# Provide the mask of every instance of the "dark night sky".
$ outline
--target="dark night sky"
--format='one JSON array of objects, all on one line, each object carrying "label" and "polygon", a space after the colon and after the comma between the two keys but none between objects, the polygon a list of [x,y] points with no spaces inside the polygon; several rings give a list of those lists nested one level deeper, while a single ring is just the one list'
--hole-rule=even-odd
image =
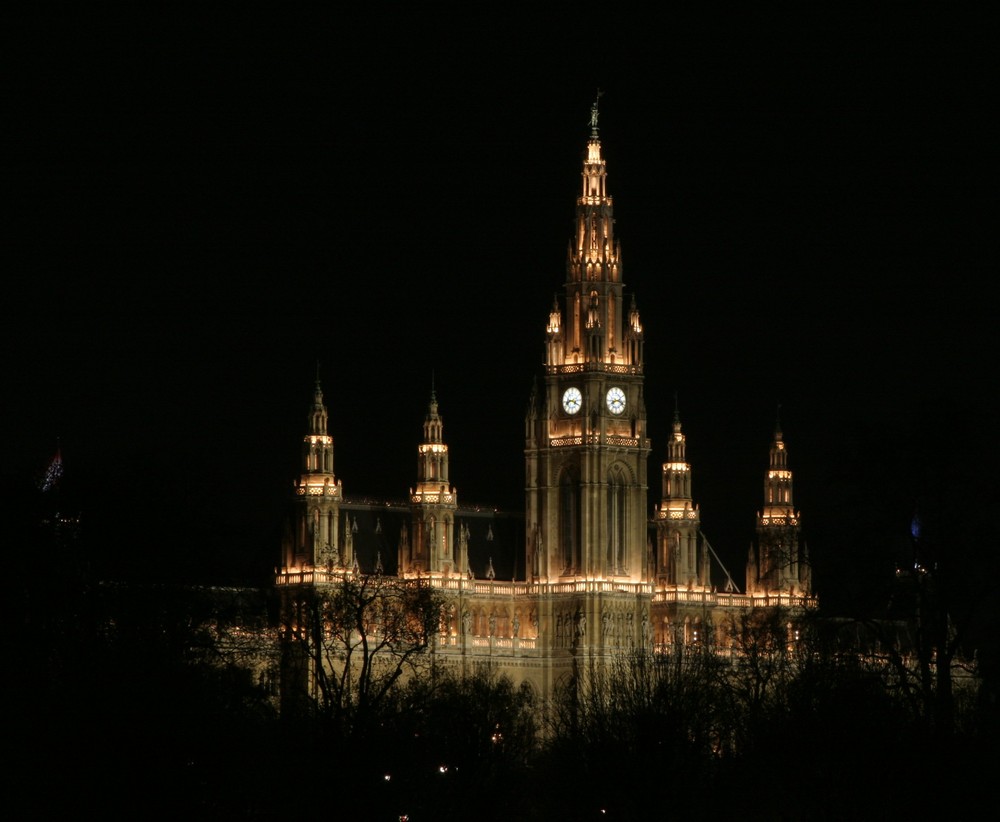
[{"label": "dark night sky", "polygon": [[914,509],[996,506],[984,482],[995,448],[987,397],[996,390],[996,336],[989,281],[995,274],[995,175],[986,171],[995,144],[987,116],[995,91],[974,20],[874,15],[694,21],[663,17],[587,26],[526,13],[478,21],[449,18],[420,11],[275,18],[233,11],[233,16],[53,18],[25,23],[6,91],[13,112],[2,169],[10,214],[5,221],[4,430],[0,469],[9,488],[36,476],[60,440],[70,481],[106,554],[127,565],[242,577],[276,557],[281,503],[293,477],[318,358],[330,412],[337,470],[348,496],[403,496],[415,478],[416,451],[433,372],[460,500],[520,508],[523,496],[523,415],[533,376],[540,370],[544,326],[553,294],[561,288],[591,101],[601,87],[601,134],[629,290],[636,292],[646,331],[647,403],[654,446],[649,482],[655,494],[677,391],[705,533],[741,581],[778,402],[821,594],[871,542],[845,547],[867,523],[902,539]]}]

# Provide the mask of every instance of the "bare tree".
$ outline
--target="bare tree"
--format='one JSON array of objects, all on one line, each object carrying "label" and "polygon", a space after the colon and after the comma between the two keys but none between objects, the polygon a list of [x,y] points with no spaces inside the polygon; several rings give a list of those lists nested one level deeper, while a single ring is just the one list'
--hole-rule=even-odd
[{"label": "bare tree", "polygon": [[728,686],[744,709],[753,715],[772,697],[783,689],[794,675],[800,629],[793,626],[789,613],[781,608],[748,610],[729,616],[725,624],[724,632],[730,643],[730,665],[721,670]]},{"label": "bare tree", "polygon": [[399,681],[422,672],[431,666],[430,647],[440,628],[441,596],[426,584],[382,575],[360,576],[346,573],[341,580],[327,586],[292,589],[284,592],[281,633],[286,653],[283,689],[297,689],[298,696],[307,696],[311,708],[326,716],[351,722],[354,717],[377,711]]}]

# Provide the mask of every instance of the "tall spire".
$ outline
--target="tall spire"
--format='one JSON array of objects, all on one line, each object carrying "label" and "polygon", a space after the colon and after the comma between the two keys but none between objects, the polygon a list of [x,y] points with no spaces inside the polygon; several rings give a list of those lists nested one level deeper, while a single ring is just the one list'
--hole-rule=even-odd
[{"label": "tall spire", "polygon": [[[793,506],[792,483],[792,473],[788,467],[788,454],[784,441],[779,419],[776,423],[774,434],[769,456],[769,468],[765,480],[765,517],[788,516]],[[780,404],[778,408],[780,413]]]},{"label": "tall spire", "polygon": [[[443,424],[440,416],[438,412],[438,403],[434,386],[433,371],[432,373],[431,390],[427,413],[424,424],[424,439],[426,444],[443,442]],[[446,446],[444,451],[447,451]]]},{"label": "tall spire", "polygon": [[314,473],[333,474],[333,441],[328,432],[328,414],[318,373],[318,365],[313,400],[308,415],[308,432],[304,438],[303,457],[303,469],[305,473]]},{"label": "tall spire", "polygon": [[324,403],[324,399],[317,366],[317,374],[315,385],[313,403],[309,413],[309,435],[315,437],[322,437],[327,435],[328,431],[328,416],[327,409]]},{"label": "tall spire", "polygon": [[526,504],[525,570],[533,580],[622,578],[637,584],[647,580],[647,460],[650,449],[643,396],[642,327],[635,304],[624,295],[620,245],[616,242],[613,202],[606,185],[607,172],[599,137],[600,91],[591,106],[574,221],[561,294],[549,304],[544,329],[545,348],[544,385],[530,405],[525,424]]},{"label": "tall spire", "polygon": [[583,363],[601,369],[611,364],[641,366],[641,326],[633,300],[631,310],[624,302],[622,277],[621,248],[614,235],[613,199],[607,192],[607,172],[598,131],[600,90],[590,111],[590,127],[581,176],[581,190],[576,203],[575,231],[569,246],[566,272],[565,317],[561,318],[554,308],[549,314],[547,364],[554,367]]}]

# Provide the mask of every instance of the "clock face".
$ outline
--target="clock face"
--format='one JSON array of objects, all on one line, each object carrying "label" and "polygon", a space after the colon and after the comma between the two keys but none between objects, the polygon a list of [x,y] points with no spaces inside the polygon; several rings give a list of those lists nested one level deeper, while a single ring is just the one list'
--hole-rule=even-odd
[{"label": "clock face", "polygon": [[622,389],[617,387],[613,387],[607,392],[606,399],[606,403],[609,410],[612,414],[619,415],[625,410],[626,404],[626,396]]},{"label": "clock face", "polygon": [[566,390],[563,395],[562,402],[564,410],[569,414],[575,414],[580,410],[582,403],[582,396],[579,388],[571,387]]}]

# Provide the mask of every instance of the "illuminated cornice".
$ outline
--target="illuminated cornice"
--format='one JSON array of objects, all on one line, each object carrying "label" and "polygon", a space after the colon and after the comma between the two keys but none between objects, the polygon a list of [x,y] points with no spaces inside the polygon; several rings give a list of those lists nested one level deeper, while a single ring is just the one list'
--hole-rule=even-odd
[{"label": "illuminated cornice", "polygon": [[578,578],[571,580],[555,582],[537,583],[530,585],[531,593],[544,594],[579,593],[612,593],[635,594],[651,594],[653,590],[653,584],[624,579]]},{"label": "illuminated cornice", "polygon": [[653,595],[652,601],[654,605],[670,603],[696,603],[706,605],[715,605],[728,608],[759,608],[776,607],[809,609],[818,607],[818,599],[814,596],[773,592],[754,595],[711,591],[702,587],[695,590],[675,588],[658,588]]},{"label": "illuminated cornice", "polygon": [[418,490],[411,495],[411,502],[417,504],[454,504],[457,496],[453,493],[425,492]]},{"label": "illuminated cornice", "polygon": [[779,515],[766,513],[758,515],[759,524],[763,525],[782,526],[795,526],[799,525],[799,514],[790,515],[784,514]]},{"label": "illuminated cornice", "polygon": [[675,520],[697,520],[699,516],[699,512],[697,508],[693,509],[665,509],[661,507],[657,512],[657,519],[664,520],[668,519]]},{"label": "illuminated cornice", "polygon": [[549,447],[559,447],[587,445],[598,445],[602,444],[625,447],[649,447],[649,441],[635,437],[612,435],[602,436],[598,433],[582,436],[572,436],[549,438]]},{"label": "illuminated cornice", "polygon": [[578,446],[583,444],[583,436],[569,436],[567,437],[549,438],[549,446],[553,447]]},{"label": "illuminated cornice", "polygon": [[339,499],[341,498],[341,483],[327,480],[320,482],[314,477],[310,477],[296,485],[296,494],[302,496],[321,496]]},{"label": "illuminated cornice", "polygon": [[547,372],[561,374],[591,372],[603,372],[615,374],[632,375],[642,374],[642,365],[631,365],[599,360],[595,360],[586,363],[568,362],[561,364],[547,366]]},{"label": "illuminated cornice", "polygon": [[442,443],[426,443],[418,446],[418,451],[420,454],[433,453],[447,453],[448,449],[448,446]]}]

